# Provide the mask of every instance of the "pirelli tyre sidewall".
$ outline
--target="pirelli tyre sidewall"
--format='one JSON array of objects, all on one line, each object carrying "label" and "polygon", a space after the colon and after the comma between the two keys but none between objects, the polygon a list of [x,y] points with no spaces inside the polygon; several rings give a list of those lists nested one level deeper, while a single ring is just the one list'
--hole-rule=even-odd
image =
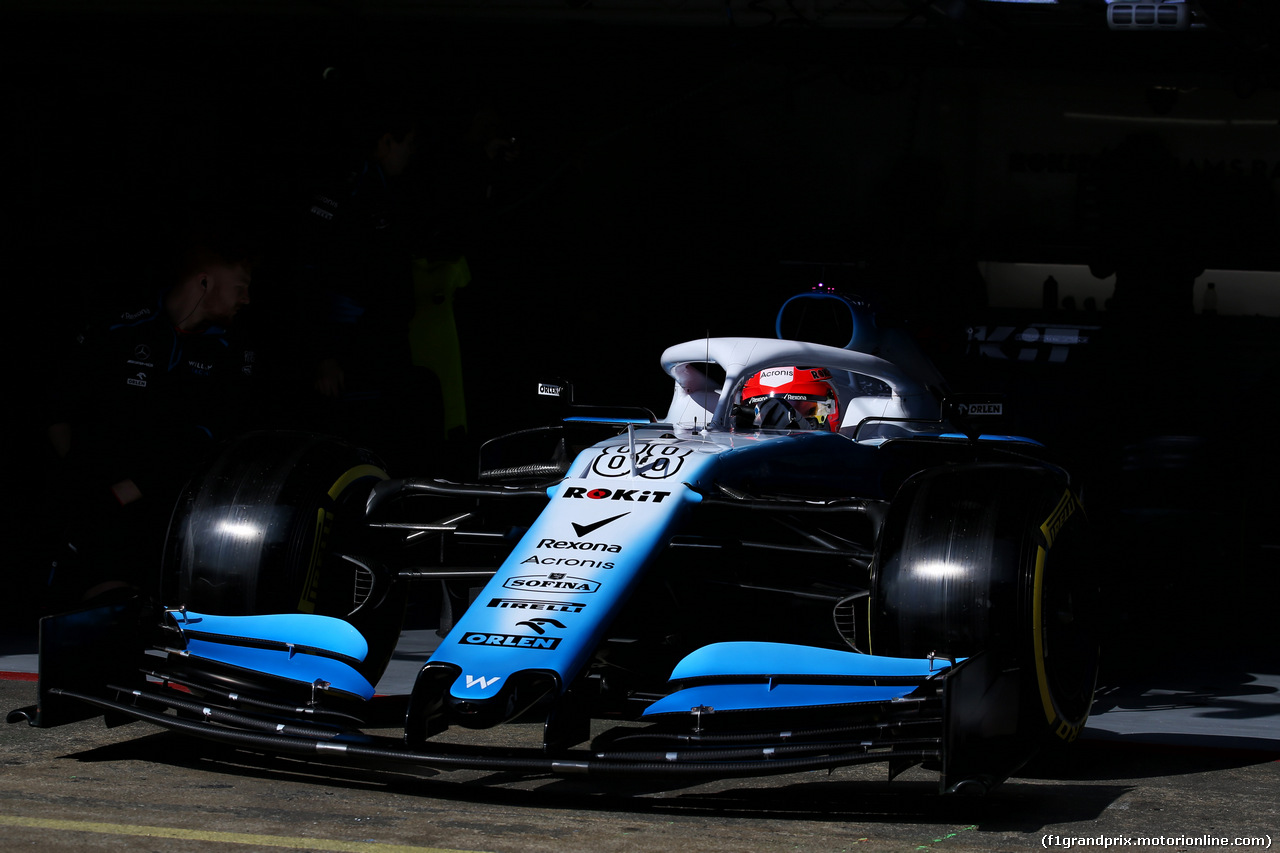
[{"label": "pirelli tyre sidewall", "polygon": [[1024,715],[1052,738],[1070,741],[1078,735],[1091,707],[1098,666],[1096,581],[1089,558],[1085,514],[1063,475],[1055,469],[1038,465],[974,463],[923,471],[908,480],[893,499],[877,546],[868,615],[871,652],[894,656],[960,658],[984,652],[1020,672]]},{"label": "pirelli tyre sidewall", "polygon": [[210,465],[187,484],[174,509],[166,539],[163,600],[166,605],[221,615],[254,615],[276,613],[313,613],[344,618],[363,632],[371,647],[362,674],[374,682],[388,662],[400,629],[404,605],[404,586],[390,573],[365,558],[354,563],[347,555],[360,554],[365,500],[375,483],[388,477],[376,456],[327,436],[293,432],[250,433],[229,443]]}]

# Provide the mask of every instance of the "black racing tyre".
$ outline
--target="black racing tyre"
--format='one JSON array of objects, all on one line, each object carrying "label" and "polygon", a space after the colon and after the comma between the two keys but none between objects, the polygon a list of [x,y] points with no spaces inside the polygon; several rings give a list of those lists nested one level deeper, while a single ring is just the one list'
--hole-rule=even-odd
[{"label": "black racing tyre", "polygon": [[163,602],[168,606],[182,606],[194,611],[223,615],[250,615],[304,612],[343,618],[362,631],[370,647],[361,673],[375,684],[393,653],[404,611],[405,590],[394,574],[361,556],[365,500],[375,483],[388,478],[379,460],[370,453],[326,436],[284,431],[251,433],[234,440],[187,484],[173,511],[165,546]]},{"label": "black racing tyre", "polygon": [[890,656],[958,658],[987,653],[1003,667],[1020,669],[1028,716],[1043,721],[1042,732],[1073,741],[1089,714],[1098,668],[1096,583],[1087,554],[1086,516],[1062,473],[1037,465],[978,463],[929,470],[909,478],[892,501],[877,548],[869,607],[870,651]]}]

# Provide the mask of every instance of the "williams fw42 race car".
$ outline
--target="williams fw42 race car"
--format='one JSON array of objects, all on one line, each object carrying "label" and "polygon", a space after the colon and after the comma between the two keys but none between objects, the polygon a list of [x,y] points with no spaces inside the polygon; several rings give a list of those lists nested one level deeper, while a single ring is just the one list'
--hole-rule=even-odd
[{"label": "williams fw42 race car", "polygon": [[[318,435],[278,432],[243,435],[190,483],[175,510],[165,549],[163,589],[155,601],[137,598],[42,620],[38,705],[9,715],[44,728],[103,714],[109,723],[138,719],[237,747],[324,761],[542,775],[696,778],[779,774],[883,761],[892,777],[915,764],[938,771],[942,792],[987,792],[1047,743],[1076,739],[1090,709],[1099,662],[1092,617],[1096,596],[1077,485],[1037,441],[999,433],[1001,401],[949,396],[938,373],[904,335],[879,327],[864,306],[824,293],[788,301],[778,320],[808,310],[836,315],[840,346],[793,339],[715,338],[671,346],[660,359],[675,388],[666,414],[575,405],[566,384],[543,383],[537,393],[560,407],[555,421],[487,442],[474,483],[391,478],[370,453]],[[438,644],[403,695],[375,691],[396,647],[407,619],[434,628]],[[508,748],[468,743],[467,730],[540,722],[540,743]]]}]

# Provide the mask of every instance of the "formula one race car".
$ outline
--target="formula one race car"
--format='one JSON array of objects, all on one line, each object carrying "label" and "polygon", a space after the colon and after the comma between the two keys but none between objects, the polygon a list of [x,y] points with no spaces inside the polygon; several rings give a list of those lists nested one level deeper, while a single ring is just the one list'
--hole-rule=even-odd
[{"label": "formula one race car", "polygon": [[[998,433],[1003,401],[949,396],[939,374],[902,333],[880,327],[865,305],[829,294],[807,294],[783,306],[779,339],[719,338],[673,345],[660,358],[675,390],[666,415],[576,405],[567,384],[542,383],[537,395],[561,408],[555,422],[487,442],[474,483],[390,478],[371,454],[328,437],[281,432],[244,435],[189,484],[171,522],[159,601],[136,599],[42,620],[39,705],[9,715],[45,727],[104,713],[109,722],[137,719],[244,748],[328,760],[542,774],[575,773],[696,778],[773,774],[884,761],[891,777],[914,764],[938,769],[942,792],[985,791],[1004,780],[1046,742],[1074,740],[1089,713],[1099,660],[1092,622],[1095,595],[1077,486],[1036,441]],[[396,647],[407,612],[441,637],[406,696],[374,691]],[[541,721],[541,745],[508,749],[459,743],[459,730]],[[838,345],[781,338],[785,322],[803,313],[832,317]],[[393,724],[403,737],[377,733]]]}]

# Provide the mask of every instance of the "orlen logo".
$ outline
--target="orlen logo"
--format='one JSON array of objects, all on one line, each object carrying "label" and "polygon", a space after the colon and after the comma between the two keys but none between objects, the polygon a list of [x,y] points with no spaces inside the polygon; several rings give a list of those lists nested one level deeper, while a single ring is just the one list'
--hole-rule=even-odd
[{"label": "orlen logo", "polygon": [[999,416],[1003,415],[1003,407],[1001,403],[972,403],[974,404],[962,405],[959,408],[962,416]]},{"label": "orlen logo", "polygon": [[584,487],[567,487],[561,497],[580,499],[626,501],[659,503],[672,492],[631,489],[615,489],[597,488],[588,490]]},{"label": "orlen logo", "polygon": [[545,575],[511,577],[503,583],[503,588],[527,591],[564,591],[587,594],[597,592],[601,584],[596,581],[565,575],[561,573],[553,573]]},{"label": "orlen logo", "polygon": [[[482,645],[554,650],[563,638],[519,635],[479,633],[467,633],[458,643],[466,645]],[[483,684],[481,689],[488,689]]]}]

